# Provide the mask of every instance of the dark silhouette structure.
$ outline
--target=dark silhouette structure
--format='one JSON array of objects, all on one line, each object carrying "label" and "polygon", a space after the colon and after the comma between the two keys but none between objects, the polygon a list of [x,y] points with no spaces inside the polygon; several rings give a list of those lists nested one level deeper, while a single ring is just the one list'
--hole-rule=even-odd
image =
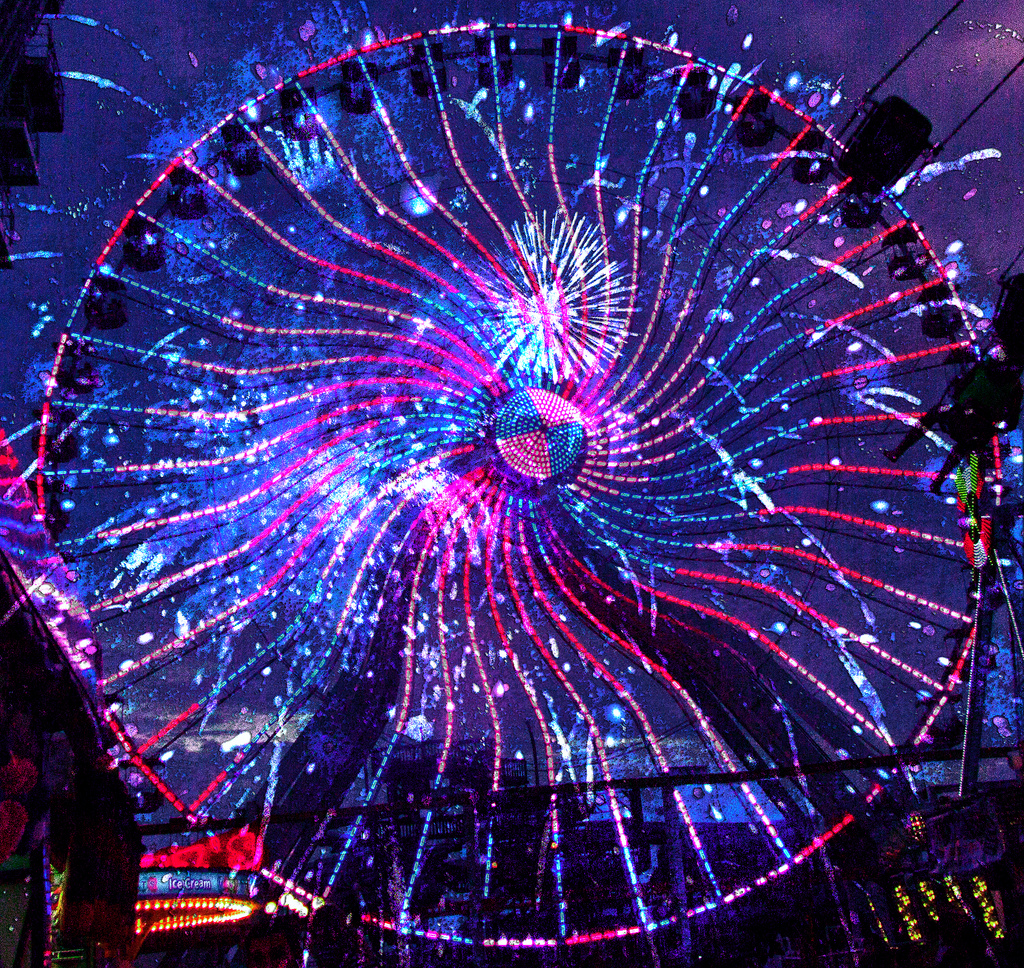
[{"label": "dark silhouette structure", "polygon": [[9,244],[14,234],[13,215],[9,197],[10,187],[39,185],[39,132],[62,132],[64,122],[64,94],[50,25],[43,18],[60,12],[63,0],[7,0],[0,8],[0,268],[10,268]]}]

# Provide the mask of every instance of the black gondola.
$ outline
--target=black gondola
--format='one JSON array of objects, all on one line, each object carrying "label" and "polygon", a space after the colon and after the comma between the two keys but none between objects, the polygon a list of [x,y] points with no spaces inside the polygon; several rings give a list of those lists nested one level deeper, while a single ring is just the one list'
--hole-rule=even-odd
[{"label": "black gondola", "polygon": [[1005,285],[998,307],[993,319],[993,329],[998,339],[1006,351],[1008,359],[1015,365],[1024,367],[1024,274],[1018,274],[1010,279]]},{"label": "black gondola", "polygon": [[677,104],[681,118],[687,120],[699,120],[708,116],[713,108],[715,101],[715,92],[710,88],[711,74],[707,69],[695,65],[687,73],[680,85]]},{"label": "black gondola", "polygon": [[[817,157],[809,157],[802,155],[795,159],[793,165],[793,177],[798,183],[807,185],[821,183],[827,176],[831,166],[831,158],[825,154],[821,154]],[[801,140],[796,147],[799,152],[807,153],[820,152],[825,143],[825,138],[821,131],[813,127]]]},{"label": "black gondola", "polygon": [[348,60],[342,66],[342,80],[340,90],[340,100],[343,110],[350,114],[361,115],[370,114],[372,107],[372,86],[378,79],[378,70],[375,64],[364,65],[354,60]]},{"label": "black gondola", "polygon": [[127,323],[127,314],[125,304],[119,293],[125,292],[125,284],[118,279],[103,275],[97,275],[93,280],[83,306],[87,329],[110,330],[118,329]]},{"label": "black gondola", "polygon": [[185,165],[179,165],[170,172],[169,180],[171,187],[167,200],[168,211],[176,218],[192,220],[203,217],[208,213],[208,207],[200,176]]},{"label": "black gondola", "polygon": [[751,95],[737,122],[737,139],[743,147],[754,148],[766,146],[776,131],[770,95],[762,91],[757,91]]},{"label": "black gondola", "polygon": [[475,37],[475,47],[477,66],[477,87],[489,89],[493,87],[495,73],[499,87],[505,87],[513,81],[513,65],[511,43],[511,37],[506,34],[493,37],[494,53],[492,61],[491,42],[490,37]]},{"label": "black gondola", "polygon": [[262,163],[259,148],[249,136],[247,127],[239,119],[233,119],[222,126],[221,133],[225,146],[223,155],[225,162],[232,173],[239,178],[254,175],[261,169]]},{"label": "black gondola", "polygon": [[291,83],[280,90],[282,118],[282,126],[285,137],[293,140],[308,141],[315,137],[317,132],[317,124],[314,116],[317,92],[311,87],[303,88]]},{"label": "black gondola", "polygon": [[129,223],[124,232],[123,264],[139,272],[154,271],[165,266],[164,233],[162,229],[137,215]]},{"label": "black gondola", "polygon": [[447,88],[447,75],[444,57],[444,46],[440,43],[431,43],[428,58],[426,43],[413,44],[410,65],[410,81],[413,92],[417,97],[429,97],[433,92],[434,78],[440,91],[444,92]]},{"label": "black gondola", "polygon": [[900,97],[890,96],[878,104],[869,106],[867,115],[854,132],[847,146],[841,153],[836,163],[840,171],[853,178],[856,189],[876,192],[891,186],[908,171],[919,156],[930,147],[931,121]]},{"label": "black gondola", "polygon": [[[647,73],[643,62],[644,53],[641,47],[629,46],[624,51],[618,48],[610,48],[608,55],[608,69],[613,84],[617,72],[619,72],[619,82],[615,90],[615,99],[632,100],[642,97],[646,87]],[[621,58],[621,72],[619,68]]]},{"label": "black gondola", "polygon": [[[576,35],[564,34],[560,38],[548,37],[542,39],[542,53],[544,64],[544,74],[545,86],[550,89],[556,87],[563,89],[573,89],[578,87],[581,75],[581,66],[578,50],[578,39]],[[556,80],[556,50],[558,55],[558,76]]]}]

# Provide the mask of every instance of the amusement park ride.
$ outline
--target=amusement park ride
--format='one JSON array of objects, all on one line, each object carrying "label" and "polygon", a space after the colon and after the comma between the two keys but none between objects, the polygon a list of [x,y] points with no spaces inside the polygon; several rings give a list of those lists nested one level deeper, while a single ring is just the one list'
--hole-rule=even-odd
[{"label": "amusement park ride", "polygon": [[[132,795],[143,840],[133,938],[109,937],[45,899],[33,903],[63,946],[170,965],[226,964],[256,963],[276,943],[284,964],[636,964],[861,963],[887,949],[909,959],[937,936],[1005,965],[1022,928],[1021,759],[1021,374],[1024,369],[1024,278],[1008,267],[990,319],[959,290],[956,252],[936,250],[905,200],[956,130],[935,145],[929,118],[902,98],[873,96],[959,2],[872,89],[843,129],[822,89],[776,90],[671,43],[565,23],[474,24],[367,40],[246,101],[169,161],[105,244],[58,341],[40,411],[36,469],[8,483],[78,583],[104,660],[65,659]],[[34,575],[15,559],[8,596],[29,608]],[[16,956],[42,958],[48,943],[37,928]],[[962,122],[1014,76],[1022,59]]]}]

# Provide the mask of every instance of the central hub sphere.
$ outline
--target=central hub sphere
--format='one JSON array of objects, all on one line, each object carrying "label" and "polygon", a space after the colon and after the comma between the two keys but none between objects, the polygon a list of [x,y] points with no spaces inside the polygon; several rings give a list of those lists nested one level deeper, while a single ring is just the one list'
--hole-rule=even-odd
[{"label": "central hub sphere", "polygon": [[584,445],[586,435],[582,415],[577,407],[557,394],[537,388],[528,388],[513,393],[500,406],[495,419],[495,440],[500,455],[510,468],[521,475],[538,480],[545,480],[569,470],[576,462]]}]

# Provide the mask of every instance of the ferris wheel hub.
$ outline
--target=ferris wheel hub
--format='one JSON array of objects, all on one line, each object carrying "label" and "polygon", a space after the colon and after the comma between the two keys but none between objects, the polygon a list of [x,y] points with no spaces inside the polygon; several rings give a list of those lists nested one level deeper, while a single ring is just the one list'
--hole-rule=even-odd
[{"label": "ferris wheel hub", "polygon": [[498,451],[507,466],[519,474],[535,480],[546,480],[566,472],[576,464],[584,448],[586,433],[582,414],[576,406],[558,394],[531,386],[513,393],[500,405],[495,418],[495,439]]}]

